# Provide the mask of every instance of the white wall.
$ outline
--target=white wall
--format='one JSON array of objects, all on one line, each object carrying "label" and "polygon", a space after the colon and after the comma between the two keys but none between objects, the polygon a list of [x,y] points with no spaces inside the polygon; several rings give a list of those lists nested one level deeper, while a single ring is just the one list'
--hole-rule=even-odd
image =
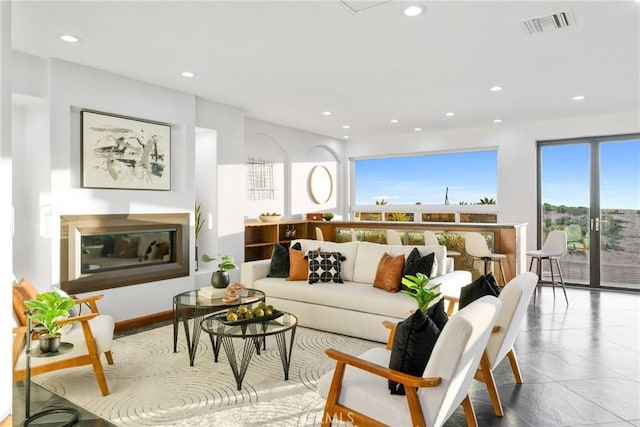
[{"label": "white wall", "polygon": [[[244,214],[250,218],[255,218],[261,211],[275,211],[283,214],[287,217],[298,218],[303,218],[306,213],[330,211],[340,214],[346,210],[346,206],[339,190],[343,187],[346,181],[343,167],[344,149],[344,142],[327,137],[306,132],[254,119],[246,119],[246,157],[255,157],[267,160],[272,160],[283,164],[283,175],[285,184],[282,190],[284,194],[278,193],[278,199],[273,203],[248,203]],[[322,165],[327,167],[333,176],[335,189],[331,197],[326,203],[316,204],[310,196],[308,189],[308,178],[313,166]]]},{"label": "white wall", "polygon": [[495,126],[479,128],[443,131],[423,132],[396,139],[390,145],[388,139],[357,141],[350,141],[346,146],[346,157],[351,161],[356,158],[405,154],[451,152],[476,149],[497,148],[498,152],[497,166],[498,170],[497,200],[499,210],[498,221],[504,223],[527,223],[527,249],[536,248],[536,191],[536,141],[600,135],[621,134],[640,132],[640,112],[630,112],[617,114],[551,121]]},{"label": "white wall", "polygon": [[[174,212],[192,212],[194,201],[194,162],[195,96],[136,81],[102,71],[58,60],[41,61],[26,55],[17,55],[16,69],[28,72],[15,74],[17,88],[30,87],[31,94],[44,96],[45,108],[37,104],[24,106],[16,118],[24,130],[14,132],[18,138],[14,141],[14,162],[22,167],[14,170],[17,228],[20,232],[14,240],[14,252],[22,256],[14,265],[17,276],[37,277],[36,285],[40,291],[46,291],[53,285],[59,284],[60,270],[60,241],[59,237],[60,215],[71,214],[92,214]],[[85,189],[80,187],[80,113],[81,109],[91,109],[172,124],[172,191],[111,190]],[[194,277],[190,276],[165,281],[131,286],[104,291],[105,298],[101,302],[101,309],[111,314],[116,321],[138,317],[171,309],[172,298],[176,293],[194,288]],[[50,95],[33,93],[39,89],[21,82],[30,75],[48,75],[49,83],[39,87],[49,87]],[[40,223],[50,228],[50,235],[40,236]],[[42,242],[46,242],[34,252],[32,244]],[[33,66],[45,68],[45,72],[33,70]],[[48,211],[52,218],[47,221]]]},{"label": "white wall", "polygon": [[[244,196],[244,112],[239,109],[198,98],[196,102],[196,124],[199,128],[212,129],[216,131],[217,180],[215,188],[201,182],[195,183],[201,190],[217,194],[217,203],[212,209],[211,214],[216,222],[217,232],[217,245],[213,245],[204,249],[214,254],[219,253],[233,256],[236,261],[241,262],[244,256],[244,222],[243,218]],[[239,281],[239,271],[230,271],[231,281]],[[206,229],[207,234],[214,232]]]},{"label": "white wall", "polygon": [[3,397],[0,401],[0,423],[11,414],[12,406],[12,374],[11,353],[7,350],[11,348],[13,323],[10,304],[12,300],[12,291],[8,285],[12,278],[12,225],[13,221],[12,194],[12,148],[11,139],[12,135],[11,110],[11,81],[10,77],[12,73],[11,62],[11,2],[5,1],[0,1],[0,181],[3,186],[0,196],[0,254],[0,281],[5,285],[0,287],[0,300],[4,301],[4,309],[0,310],[0,348],[6,349],[0,353],[0,393]]}]

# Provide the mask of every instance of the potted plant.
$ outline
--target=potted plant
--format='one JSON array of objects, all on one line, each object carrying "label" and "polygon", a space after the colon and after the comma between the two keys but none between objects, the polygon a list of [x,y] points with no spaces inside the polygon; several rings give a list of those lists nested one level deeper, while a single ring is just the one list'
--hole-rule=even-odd
[{"label": "potted plant", "polygon": [[40,350],[44,353],[57,351],[60,345],[60,332],[61,326],[57,323],[58,319],[69,316],[69,310],[74,306],[75,302],[72,298],[60,295],[59,293],[52,291],[36,295],[35,299],[27,300],[24,303],[26,307],[30,309],[29,316],[34,324],[39,324],[45,329],[39,336]]},{"label": "potted plant", "polygon": [[201,204],[196,202],[195,205],[195,259],[196,263],[195,266],[195,270],[198,271],[198,241],[200,232],[206,221],[206,218],[203,218],[201,212]]},{"label": "potted plant", "polygon": [[322,216],[325,221],[329,221],[334,218],[334,214],[330,212],[326,212],[322,214]]},{"label": "potted plant", "polygon": [[216,260],[218,261],[218,267],[217,271],[213,272],[211,278],[211,283],[214,288],[226,288],[230,283],[228,270],[233,270],[238,268],[234,263],[233,257],[228,255],[221,255],[219,254],[212,258],[205,254],[204,253],[200,259],[204,262],[210,262]]},{"label": "potted plant", "polygon": [[426,311],[430,303],[441,295],[437,290],[439,288],[440,284],[435,285],[431,287],[428,287],[429,277],[425,274],[419,272],[414,275],[405,275],[400,282],[409,289],[403,289],[402,292],[416,299],[420,311]]}]

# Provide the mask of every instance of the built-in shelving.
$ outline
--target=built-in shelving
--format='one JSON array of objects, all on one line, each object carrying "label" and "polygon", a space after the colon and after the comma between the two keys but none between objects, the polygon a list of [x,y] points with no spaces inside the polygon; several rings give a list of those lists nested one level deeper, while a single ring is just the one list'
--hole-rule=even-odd
[{"label": "built-in shelving", "polygon": [[278,243],[288,247],[291,241],[298,238],[307,238],[307,221],[301,221],[257,222],[245,222],[245,238],[244,251],[245,261],[249,261],[270,258],[271,256],[274,244]]}]

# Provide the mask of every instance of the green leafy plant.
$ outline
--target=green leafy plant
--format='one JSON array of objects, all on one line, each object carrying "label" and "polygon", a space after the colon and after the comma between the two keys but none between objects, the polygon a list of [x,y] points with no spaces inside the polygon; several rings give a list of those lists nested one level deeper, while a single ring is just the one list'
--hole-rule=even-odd
[{"label": "green leafy plant", "polygon": [[402,278],[402,283],[409,289],[400,291],[416,299],[420,311],[426,311],[430,303],[441,295],[441,294],[437,291],[441,284],[437,284],[431,287],[428,286],[429,280],[429,276],[419,272],[415,275],[407,275]]},{"label": "green leafy plant", "polygon": [[203,254],[200,261],[206,262],[210,262],[216,260],[218,261],[218,271],[224,271],[233,270],[238,268],[234,263],[233,257],[228,255],[221,255],[219,254],[214,257],[211,257],[205,254]]},{"label": "green leafy plant", "polygon": [[33,299],[24,301],[25,306],[31,310],[29,316],[35,324],[41,324],[46,330],[46,337],[53,338],[58,334],[61,328],[57,322],[58,319],[69,316],[69,310],[74,306],[75,302],[72,298],[62,296],[56,292],[53,291],[39,294]]},{"label": "green leafy plant", "polygon": [[478,204],[485,205],[490,204],[488,205],[492,205],[496,204],[496,203],[495,199],[488,197],[484,197],[482,198],[481,198]]},{"label": "green leafy plant", "polygon": [[334,214],[330,212],[326,212],[322,214],[323,219],[327,221],[329,221],[334,218]]},{"label": "green leafy plant", "polygon": [[195,205],[195,235],[196,245],[198,240],[200,232],[202,228],[206,222],[206,218],[202,218],[201,211],[201,206],[200,204],[196,202]]}]

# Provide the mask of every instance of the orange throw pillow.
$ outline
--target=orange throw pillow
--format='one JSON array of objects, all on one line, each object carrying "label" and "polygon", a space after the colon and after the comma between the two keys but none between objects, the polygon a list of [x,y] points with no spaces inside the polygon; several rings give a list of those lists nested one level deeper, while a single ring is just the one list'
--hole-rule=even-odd
[{"label": "orange throw pillow", "polygon": [[27,309],[24,303],[25,300],[34,299],[38,293],[38,292],[34,285],[22,277],[19,283],[13,286],[13,308],[16,315],[22,326],[27,326],[27,318],[24,313]]},{"label": "orange throw pillow", "polygon": [[289,276],[285,279],[288,281],[307,280],[308,274],[308,260],[305,259],[305,253],[301,250],[296,250],[290,247],[289,252],[289,257],[290,265]]},{"label": "orange throw pillow", "polygon": [[[306,281],[308,277],[308,259],[306,259],[306,252],[299,250],[289,248],[289,257],[290,263],[289,276],[285,279],[288,281],[295,281],[302,280]],[[320,247],[315,250],[320,252]]]},{"label": "orange throw pillow", "polygon": [[375,278],[373,283],[374,287],[382,289],[389,292],[395,293],[399,291],[400,287],[400,283],[404,266],[405,259],[403,254],[394,257],[385,252],[379,262]]}]

